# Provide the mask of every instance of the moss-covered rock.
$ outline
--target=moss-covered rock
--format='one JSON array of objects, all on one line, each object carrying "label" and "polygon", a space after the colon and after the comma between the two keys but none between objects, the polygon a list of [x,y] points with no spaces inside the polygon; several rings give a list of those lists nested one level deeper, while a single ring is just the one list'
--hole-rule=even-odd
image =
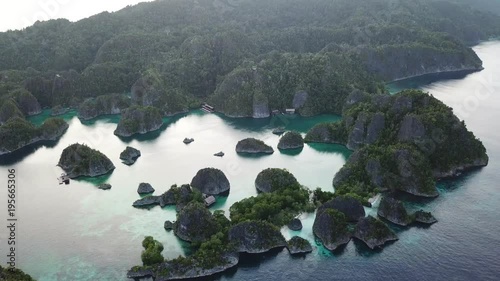
[{"label": "moss-covered rock", "polygon": [[385,243],[398,240],[397,236],[389,228],[386,224],[381,221],[376,219],[371,216],[367,216],[369,217],[364,218],[357,223],[354,233],[354,237],[362,241],[371,249],[379,248],[383,246]]},{"label": "moss-covered rock", "polygon": [[33,144],[44,141],[56,141],[65,133],[69,126],[65,121],[59,118],[49,118],[38,128],[26,120],[18,117],[10,118],[8,122],[0,126],[0,155],[11,153],[24,147]]},{"label": "moss-covered rock", "polygon": [[42,111],[41,105],[39,103],[36,97],[34,96],[28,91],[24,89],[18,89],[12,92],[11,92],[9,96],[15,101],[19,109],[24,115],[29,116],[40,114]]},{"label": "moss-covered rock", "polygon": [[249,154],[270,154],[274,153],[274,152],[273,148],[267,145],[262,141],[257,139],[252,138],[249,138],[239,141],[236,147],[236,152],[238,153]]},{"label": "moss-covered rock", "polygon": [[300,186],[293,174],[284,169],[269,168],[259,173],[255,181],[255,185],[258,191],[266,193],[273,192],[281,189],[292,188],[299,188]]},{"label": "moss-covered rock", "polygon": [[316,125],[308,131],[305,137],[305,142],[310,143],[323,143],[342,144],[346,144],[347,140],[346,130],[343,128],[342,123],[321,123]]},{"label": "moss-covered rock", "polygon": [[143,263],[144,266],[148,266],[155,265],[161,263],[164,259],[161,253],[164,249],[163,245],[152,237],[150,236],[146,236],[142,243],[144,250],[141,254],[141,259]]},{"label": "moss-covered rock", "polygon": [[295,231],[300,231],[303,227],[302,223],[299,218],[294,218],[287,225],[290,230]]},{"label": "moss-covered rock", "polygon": [[1,266],[0,267],[0,280],[5,281],[36,281],[31,276],[25,273],[21,270],[16,268],[5,268]]},{"label": "moss-covered rock", "polygon": [[312,247],[308,240],[305,239],[297,236],[293,236],[287,243],[287,248],[290,254],[293,255],[300,255],[310,253],[313,251]]},{"label": "moss-covered rock", "polygon": [[63,150],[58,164],[67,174],[71,178],[76,178],[82,176],[95,177],[103,175],[112,171],[116,168],[108,157],[100,152],[82,144],[73,144]]},{"label": "moss-covered rock", "polygon": [[218,224],[211,214],[203,204],[196,202],[191,202],[178,213],[176,221],[174,225],[174,234],[182,240],[190,242],[202,242],[207,240],[214,234],[218,232]]},{"label": "moss-covered rock", "polygon": [[406,226],[412,222],[412,219],[407,212],[402,202],[393,198],[385,196],[381,199],[378,210],[378,216],[382,217],[395,224],[403,226]]},{"label": "moss-covered rock", "polygon": [[365,217],[365,211],[360,201],[352,197],[348,196],[339,196],[325,203],[318,208],[318,213],[328,209],[333,209],[339,211],[345,215],[345,219],[349,222],[356,222]]},{"label": "moss-covered rock", "polygon": [[133,106],[123,111],[120,121],[114,133],[119,136],[124,137],[129,137],[135,134],[143,134],[160,129],[163,124],[162,116],[160,112],[157,108],[153,107],[147,107]]},{"label": "moss-covered rock", "polygon": [[11,119],[17,117],[23,119],[24,119],[24,115],[18,107],[14,100],[10,99],[9,99],[2,101],[0,100],[1,105],[0,106],[0,125],[2,125]]},{"label": "moss-covered rock", "polygon": [[416,222],[426,224],[433,224],[437,222],[437,220],[430,212],[426,212],[422,210],[418,210],[420,211],[415,212],[414,216],[413,214],[414,220]]},{"label": "moss-covered rock", "polygon": [[313,226],[313,232],[315,236],[319,238],[324,246],[328,249],[332,251],[336,250],[339,247],[348,243],[351,239],[352,234],[349,229],[346,216],[341,212],[337,210],[329,208],[326,208],[317,212]]},{"label": "moss-covered rock", "polygon": [[435,185],[430,164],[427,158],[413,146],[404,144],[381,146],[368,146],[355,152],[348,160],[344,166],[335,176],[333,183],[337,194],[355,194],[365,200],[373,196],[378,192],[386,190],[398,190],[422,197],[435,197],[439,195]]},{"label": "moss-covered rock", "polygon": [[150,208],[156,206],[164,207],[170,205],[175,205],[178,212],[185,207],[188,203],[192,202],[196,202],[203,203],[203,198],[201,192],[195,189],[194,190],[187,184],[180,186],[174,185],[166,192],[159,196],[148,196],[140,199],[134,202],[133,206],[137,208]]},{"label": "moss-covered rock", "polygon": [[278,148],[281,150],[296,149],[305,147],[304,146],[304,141],[301,134],[297,132],[291,131],[293,132],[288,132],[280,138],[280,140],[278,144]]},{"label": "moss-covered rock", "polygon": [[205,194],[212,195],[217,195],[229,192],[230,188],[230,184],[229,181],[225,175],[221,170],[213,168],[206,168],[199,171],[192,180],[191,185],[194,188]]},{"label": "moss-covered rock", "polygon": [[261,221],[246,221],[233,226],[229,231],[229,241],[235,245],[237,251],[241,253],[263,253],[275,248],[284,248],[287,244],[279,229],[275,226],[269,223]]},{"label": "moss-covered rock", "polygon": [[472,132],[468,131],[464,123],[455,116],[452,109],[428,94],[418,90],[406,90],[393,96],[370,95],[357,92],[353,92],[348,98],[344,106],[342,122],[318,125],[309,131],[306,137],[306,141],[313,142],[341,143],[354,150],[362,149],[368,145],[385,146],[403,144],[412,144],[429,162],[433,178],[442,178],[455,176],[470,169],[487,165],[489,160],[484,147]]},{"label": "moss-covered rock", "polygon": [[104,95],[94,98],[88,99],[81,104],[78,109],[78,117],[83,120],[88,120],[104,115],[120,114],[122,111],[131,106],[131,101],[129,97],[125,95],[119,94],[107,94],[109,95]]}]

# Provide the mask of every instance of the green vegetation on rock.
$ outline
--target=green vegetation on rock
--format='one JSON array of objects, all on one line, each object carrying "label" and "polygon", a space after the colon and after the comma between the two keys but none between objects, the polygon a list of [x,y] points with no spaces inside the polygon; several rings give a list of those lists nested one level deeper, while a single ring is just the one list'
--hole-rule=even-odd
[{"label": "green vegetation on rock", "polygon": [[316,125],[306,136],[306,142],[341,143],[356,151],[335,177],[333,183],[338,194],[348,194],[366,200],[378,192],[391,189],[398,189],[418,196],[433,197],[438,195],[433,178],[439,178],[453,176],[471,168],[485,166],[488,162],[486,150],[482,144],[453,113],[452,109],[428,94],[415,90],[407,90],[393,96],[383,95],[370,95],[360,92],[354,92],[348,97],[343,110],[343,120],[337,123]]},{"label": "green vegetation on rock", "polygon": [[102,115],[120,114],[122,110],[123,110],[131,106],[131,102],[130,98],[125,95],[115,94],[108,94],[85,100],[78,108],[78,115],[80,119],[87,120],[92,119]]},{"label": "green vegetation on rock", "polygon": [[259,173],[255,181],[255,185],[257,189],[261,192],[268,193],[278,191],[282,189],[300,189],[300,185],[294,175],[289,172],[285,169],[270,168],[266,169]]},{"label": "green vegetation on rock", "polygon": [[[355,89],[375,94],[384,91],[383,81],[440,71],[473,71],[481,69],[482,62],[467,45],[500,35],[500,17],[490,13],[484,13],[448,1],[412,0],[390,1],[341,0],[333,2],[326,0],[243,0],[237,5],[226,5],[217,1],[170,0],[142,4],[113,13],[102,13],[74,23],[63,19],[38,22],[24,30],[0,33],[0,98],[26,90],[34,99],[23,93],[20,103],[34,105],[36,100],[42,108],[60,106],[77,108],[85,99],[113,93],[131,93],[135,105],[157,107],[163,117],[200,106],[202,101],[209,101],[219,111],[230,116],[267,117],[272,109],[296,108],[299,114],[307,116],[323,113],[341,113],[345,97]],[[28,114],[37,112],[37,107],[19,107]],[[483,10],[499,6],[482,3]],[[297,102],[296,98],[299,93],[302,98]]]},{"label": "green vegetation on rock", "polygon": [[149,266],[163,262],[164,258],[161,253],[164,249],[163,245],[152,237],[148,236],[143,240],[142,245],[145,250],[142,252],[141,257],[144,266]]},{"label": "green vegetation on rock", "polygon": [[273,148],[269,146],[262,141],[254,138],[248,138],[243,140],[242,140],[237,143],[236,150],[237,153],[250,154],[270,154],[274,153],[274,152]]},{"label": "green vegetation on rock", "polygon": [[162,116],[160,112],[157,108],[149,106],[144,107],[140,106],[132,106],[122,112],[122,115],[119,123],[114,133],[119,136],[125,137],[129,137],[135,134],[143,134],[160,129],[163,124]]},{"label": "green vegetation on rock", "polygon": [[16,268],[5,268],[1,266],[0,267],[0,280],[5,281],[32,281],[36,280],[34,279],[29,275],[25,273],[21,270]]},{"label": "green vegetation on rock", "polygon": [[48,118],[41,127],[36,127],[31,123],[19,117],[15,117],[10,119],[4,124],[0,126],[0,155],[7,154],[15,151],[28,145],[43,141],[56,141],[63,135],[69,126],[63,119],[57,118]]},{"label": "green vegetation on rock", "polygon": [[270,193],[262,193],[254,197],[246,198],[233,204],[230,208],[230,217],[232,222],[235,223],[251,220],[260,220],[267,221],[278,226],[282,226],[288,224],[294,217],[302,212],[313,212],[315,208],[309,199],[309,190],[299,186],[291,186],[286,188],[282,188]]},{"label": "green vegetation on rock", "polygon": [[280,150],[293,149],[302,148],[304,145],[304,141],[301,134],[297,132],[287,132],[286,134],[281,137],[279,142],[278,147]]},{"label": "green vegetation on rock", "polygon": [[108,173],[115,169],[115,167],[109,158],[102,153],[83,144],[73,144],[63,150],[58,165],[72,178],[76,178],[82,176],[97,177]]}]

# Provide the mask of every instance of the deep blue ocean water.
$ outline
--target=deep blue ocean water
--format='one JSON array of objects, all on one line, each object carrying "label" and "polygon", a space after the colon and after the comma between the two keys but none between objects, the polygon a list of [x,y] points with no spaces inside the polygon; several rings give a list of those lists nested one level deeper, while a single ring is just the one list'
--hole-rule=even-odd
[{"label": "deep blue ocean water", "polygon": [[[316,123],[339,120],[336,116],[271,120],[233,119],[196,112],[168,119],[162,131],[137,139],[120,139],[112,134],[118,120],[115,115],[83,124],[71,113],[65,116],[70,124],[69,130],[57,144],[30,148],[0,162],[0,177],[6,178],[7,169],[16,167],[19,178],[18,231],[18,266],[38,280],[125,280],[126,269],[140,263],[141,242],[144,235],[152,235],[165,245],[164,256],[170,259],[186,253],[188,248],[171,233],[165,232],[162,222],[175,219],[174,208],[139,210],[131,207],[132,202],[139,198],[136,191],[139,182],[150,182],[160,195],[175,183],[188,183],[199,169],[211,166],[224,170],[231,183],[231,192],[228,198],[218,198],[218,203],[212,209],[228,210],[234,202],[256,194],[253,182],[258,172],[267,167],[287,168],[306,186],[333,191],[330,181],[351,154],[346,148],[334,145],[312,145],[295,155],[278,153],[260,158],[239,157],[234,151],[235,142],[246,137],[257,137],[276,147],[279,138],[270,133],[274,126],[284,125],[288,128],[305,132]],[[304,258],[293,258],[284,250],[258,256],[244,256],[238,268],[211,278],[217,280],[497,280],[500,275],[500,193],[500,126],[497,122],[500,118],[500,42],[486,42],[474,48],[484,63],[485,70],[464,76],[425,76],[388,85],[392,91],[413,87],[423,89],[455,109],[457,114],[486,146],[491,161],[488,167],[470,173],[458,179],[439,183],[440,196],[433,200],[406,201],[411,210],[422,208],[433,213],[439,222],[429,227],[394,228],[400,240],[379,251],[371,251],[355,240],[338,252],[331,253],[315,243],[312,231],[313,215],[303,216],[304,228],[300,233],[282,229],[285,236],[299,235],[310,240],[317,248]],[[99,149],[110,157],[118,168],[111,175],[97,179],[72,181],[69,186],[58,186],[56,178],[62,172],[56,165],[61,152],[67,145],[79,141]],[[121,164],[117,157],[127,144],[139,148],[144,155],[131,168]],[[5,259],[6,233],[2,226],[0,233],[0,264]],[[114,185],[110,191],[99,191],[94,185],[105,181]],[[181,142],[186,137],[195,137],[195,142],[187,147]],[[223,159],[211,155],[222,150],[227,154]],[[44,115],[31,119],[35,124],[43,121]],[[0,211],[0,221],[6,221],[5,212]],[[0,198],[6,198],[6,191],[0,188]]]}]

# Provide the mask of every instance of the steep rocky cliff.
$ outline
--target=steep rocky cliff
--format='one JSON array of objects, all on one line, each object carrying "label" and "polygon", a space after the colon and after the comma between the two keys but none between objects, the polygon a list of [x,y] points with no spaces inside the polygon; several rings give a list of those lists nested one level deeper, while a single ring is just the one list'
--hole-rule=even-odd
[{"label": "steep rocky cliff", "polygon": [[147,107],[133,106],[123,111],[120,121],[114,133],[119,136],[124,137],[129,137],[135,134],[143,134],[160,129],[163,124],[162,116],[157,108],[153,107]]},{"label": "steep rocky cliff", "polygon": [[82,144],[73,144],[63,150],[58,164],[67,174],[71,178],[76,178],[81,176],[96,177],[109,173],[116,168],[108,157],[100,152]]},{"label": "steep rocky cliff", "polygon": [[89,120],[97,117],[103,115],[119,114],[126,108],[130,107],[131,102],[130,98],[125,95],[117,94],[110,94],[96,97],[97,98],[88,99],[81,104],[78,109],[78,117],[83,120]]},{"label": "steep rocky cliff", "polygon": [[63,119],[57,118],[48,118],[41,127],[36,127],[32,124],[24,119],[18,117],[14,117],[4,124],[0,126],[0,155],[8,154],[29,145],[44,141],[56,141],[65,133],[69,126]]}]

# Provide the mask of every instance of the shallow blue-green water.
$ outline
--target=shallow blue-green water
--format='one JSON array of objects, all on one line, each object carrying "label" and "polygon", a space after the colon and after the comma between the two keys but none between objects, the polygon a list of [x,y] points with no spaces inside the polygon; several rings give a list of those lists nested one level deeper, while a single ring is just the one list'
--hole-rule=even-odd
[{"label": "shallow blue-green water", "polygon": [[[140,182],[150,182],[159,194],[175,183],[188,183],[200,168],[215,167],[223,170],[232,184],[229,198],[221,198],[213,209],[227,210],[234,202],[256,194],[253,183],[258,172],[267,167],[287,168],[306,186],[333,191],[331,180],[350,154],[344,147],[332,145],[308,145],[298,154],[287,155],[276,151],[273,155],[256,158],[240,157],[233,151],[238,140],[250,136],[259,138],[276,147],[279,138],[271,133],[272,128],[284,122],[287,128],[304,132],[316,123],[339,120],[336,116],[271,120],[231,119],[215,115],[195,112],[188,115],[167,119],[163,131],[136,139],[121,140],[112,134],[118,120],[116,116],[82,124],[72,113],[65,116],[70,124],[69,130],[57,144],[28,149],[0,163],[0,176],[5,177],[7,168],[15,167],[19,176],[18,233],[18,266],[39,280],[125,280],[126,269],[140,263],[141,241],[144,235],[153,235],[165,245],[164,257],[171,258],[186,253],[188,247],[163,229],[163,221],[176,218],[174,208],[143,210],[131,208],[132,202],[139,198],[135,190]],[[500,274],[500,221],[500,197],[498,183],[500,179],[500,127],[496,122],[500,117],[500,86],[497,81],[500,76],[500,42],[487,42],[474,48],[484,62],[485,70],[456,79],[425,77],[399,82],[390,86],[392,90],[413,87],[422,88],[455,109],[457,114],[484,143],[490,157],[489,166],[452,181],[439,182],[440,197],[433,200],[407,202],[410,209],[423,208],[434,213],[440,222],[427,228],[395,228],[400,240],[377,252],[371,252],[358,242],[351,242],[342,251],[332,254],[317,244],[314,252],[304,258],[292,258],[285,249],[262,256],[244,257],[238,268],[213,278],[220,280],[496,280]],[[74,181],[68,186],[59,186],[56,179],[62,171],[56,165],[61,151],[68,145],[75,142],[83,142],[102,151],[113,160],[117,168],[110,176],[90,181],[86,180]],[[128,167],[120,163],[118,156],[127,144],[142,150],[143,155],[134,166]],[[283,229],[285,236],[299,235],[314,242],[311,227],[315,215],[304,215],[304,228],[300,233]],[[114,186],[110,191],[99,191],[94,185],[105,180]],[[5,231],[1,229],[0,253],[4,257]],[[181,142],[186,137],[193,137],[195,142],[187,146]],[[227,154],[223,159],[211,155],[222,150]],[[42,116],[31,120],[36,124],[44,120]],[[6,191],[0,188],[0,198],[6,198]],[[5,212],[0,212],[0,220],[5,221]]]}]

